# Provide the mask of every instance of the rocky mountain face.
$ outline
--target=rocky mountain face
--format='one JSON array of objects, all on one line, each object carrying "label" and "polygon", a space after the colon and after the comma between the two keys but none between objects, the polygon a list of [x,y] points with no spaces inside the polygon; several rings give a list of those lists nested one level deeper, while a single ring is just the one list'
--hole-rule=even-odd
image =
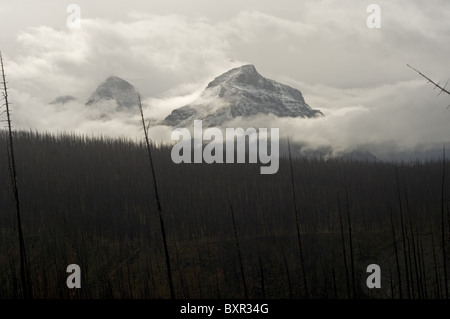
[{"label": "rocky mountain face", "polygon": [[279,117],[294,117],[311,118],[323,115],[319,110],[312,109],[305,101],[300,91],[296,89],[273,80],[265,78],[258,73],[254,65],[245,65],[231,70],[213,79],[197,100],[190,104],[174,110],[159,124],[176,127],[187,127],[192,125],[194,119],[202,119],[204,127],[220,126],[233,118],[272,114]]}]

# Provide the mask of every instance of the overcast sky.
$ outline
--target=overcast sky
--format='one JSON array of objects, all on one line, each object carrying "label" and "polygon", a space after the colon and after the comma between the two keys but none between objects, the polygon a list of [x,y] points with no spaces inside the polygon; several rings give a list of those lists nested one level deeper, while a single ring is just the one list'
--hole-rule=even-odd
[{"label": "overcast sky", "polygon": [[[450,77],[450,2],[445,0],[426,1],[410,0],[390,1],[332,0],[244,1],[183,0],[149,1],[139,0],[117,1],[78,1],[44,0],[40,1],[2,0],[0,4],[0,49],[3,54],[14,112],[13,119],[16,128],[57,132],[72,131],[88,134],[93,132],[114,135],[140,136],[136,118],[117,117],[106,123],[91,120],[84,103],[97,86],[110,75],[117,75],[132,83],[143,95],[148,117],[162,118],[174,109],[192,101],[213,78],[233,67],[249,63],[254,64],[262,75],[300,89],[310,106],[325,113],[325,117],[313,120],[291,119],[256,120],[247,124],[281,127],[280,133],[317,145],[331,145],[343,149],[359,143],[374,143],[392,141],[405,148],[424,143],[442,143],[450,139],[450,96],[444,94],[437,96],[438,91],[405,64],[411,64],[433,79],[445,83]],[[368,29],[366,7],[373,2],[381,7],[381,29]],[[68,29],[66,8],[71,3],[78,4],[81,10],[81,26],[77,29]],[[47,104],[59,95],[72,95],[80,99],[64,108]],[[154,138],[163,138],[168,129],[154,128]]]}]

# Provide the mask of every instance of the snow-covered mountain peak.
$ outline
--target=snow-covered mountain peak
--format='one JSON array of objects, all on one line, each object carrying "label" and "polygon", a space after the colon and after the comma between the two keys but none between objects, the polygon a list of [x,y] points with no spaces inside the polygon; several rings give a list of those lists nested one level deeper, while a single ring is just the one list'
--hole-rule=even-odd
[{"label": "snow-covered mountain peak", "polygon": [[208,84],[207,89],[211,89],[225,83],[232,82],[236,84],[241,84],[245,85],[254,82],[262,77],[257,71],[254,65],[248,64],[250,65],[245,65],[232,69],[217,77],[213,81]]},{"label": "snow-covered mountain peak", "polygon": [[217,77],[209,83],[198,99],[191,104],[174,110],[160,124],[176,127],[189,127],[195,119],[202,119],[205,126],[221,126],[228,121],[237,117],[246,117],[272,114],[279,117],[295,117],[312,118],[323,114],[318,110],[312,109],[305,101],[300,91],[291,87],[264,77],[258,73],[254,65],[248,64],[230,70]]}]

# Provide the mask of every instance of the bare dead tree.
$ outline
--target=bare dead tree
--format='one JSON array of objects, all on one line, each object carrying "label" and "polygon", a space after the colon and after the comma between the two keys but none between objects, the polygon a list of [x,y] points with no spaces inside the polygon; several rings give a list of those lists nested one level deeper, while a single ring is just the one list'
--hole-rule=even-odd
[{"label": "bare dead tree", "polygon": [[17,177],[15,155],[14,148],[12,127],[8,97],[7,85],[2,55],[0,51],[0,59],[3,83],[3,97],[6,115],[7,119],[8,137],[7,150],[8,152],[9,168],[14,201],[14,208],[16,212],[20,255],[20,273],[23,297],[26,299],[32,299],[32,293],[30,275],[28,269],[28,265],[24,240],[23,235],[23,231],[21,219],[19,195],[17,183]]},{"label": "bare dead tree", "polygon": [[262,265],[261,256],[259,253],[258,258],[260,271],[261,285],[262,298],[265,299],[266,299],[265,284],[264,269]]},{"label": "bare dead tree", "polygon": [[340,200],[338,196],[338,208],[340,223],[340,227],[342,246],[342,252],[345,270],[346,279],[347,295],[348,299],[351,299],[351,294],[349,277],[349,273],[347,261],[346,247],[344,233],[343,217],[342,214]]},{"label": "bare dead tree", "polygon": [[[446,254],[444,228],[445,228],[444,223],[444,200],[445,178],[445,148],[444,146],[443,155],[444,158],[443,163],[443,168],[442,191],[442,196],[441,200],[442,200],[441,204],[442,208],[441,215],[441,231],[443,251],[444,269],[444,278],[445,296],[448,300],[449,293],[446,260],[447,259]],[[447,81],[445,85],[441,87],[440,83],[435,82],[413,67],[408,64],[406,65],[418,73],[423,77],[428,80],[428,82],[433,84],[437,88],[440,90],[439,95],[443,92],[450,95],[450,92],[446,88],[449,81]],[[450,103],[447,107],[447,109],[450,108]]]},{"label": "bare dead tree", "polygon": [[432,247],[433,255],[434,266],[435,274],[435,279],[436,289],[437,299],[440,299],[441,297],[441,282],[439,274],[439,265],[436,256],[436,250],[434,240],[434,236],[433,232],[432,225],[430,225],[430,230]]},{"label": "bare dead tree", "polygon": [[[439,95],[443,92],[449,95],[450,95],[450,91],[447,90],[446,87],[448,83],[448,80],[446,83],[443,87],[438,83],[435,82],[413,67],[408,64],[406,65],[418,73],[423,77],[428,80],[428,82],[433,84],[434,86],[440,90],[440,93],[437,95]],[[450,108],[450,105],[448,105],[447,108]]]},{"label": "bare dead tree", "polygon": [[290,148],[289,137],[287,141],[288,143],[288,149],[290,169],[290,174],[292,187],[293,197],[294,210],[295,216],[296,226],[298,245],[300,257],[302,275],[303,279],[304,293],[305,298],[308,298],[308,289],[306,275],[304,259],[302,245],[300,230],[299,218],[295,187],[294,179],[293,174],[292,162]]},{"label": "bare dead tree", "polygon": [[346,205],[347,210],[348,230],[349,241],[350,257],[351,264],[352,282],[353,297],[355,300],[356,296],[356,290],[355,275],[354,258],[353,247],[352,232],[352,228],[350,212],[349,201],[347,183],[345,179],[345,185]]},{"label": "bare dead tree", "polygon": [[167,271],[169,288],[170,290],[171,299],[175,299],[171,269],[170,259],[167,242],[166,234],[159,195],[158,190],[156,177],[153,162],[151,151],[151,147],[148,135],[148,127],[145,122],[142,105],[139,93],[138,94],[138,104],[140,111],[141,118],[145,136],[146,147],[148,152],[149,162],[153,180],[155,194],[157,205],[162,236],[165,256]]},{"label": "bare dead tree", "polygon": [[237,249],[239,260],[239,264],[242,278],[244,291],[245,299],[249,299],[248,293],[243,263],[242,255],[239,243],[238,233],[235,221],[234,213],[232,204],[230,200],[229,199],[229,203],[232,220],[234,234],[235,242]]},{"label": "bare dead tree", "polygon": [[400,299],[403,299],[402,289],[401,272],[400,268],[398,252],[397,245],[395,229],[394,225],[393,214],[392,209],[391,212],[390,218],[392,231],[394,248],[395,252],[396,265],[397,269],[397,273],[399,285],[399,293]]},{"label": "bare dead tree", "polygon": [[444,279],[444,294],[446,299],[450,298],[449,297],[448,279],[447,266],[447,261],[445,239],[445,221],[444,216],[445,204],[444,206],[445,198],[445,183],[446,161],[445,148],[444,146],[443,153],[443,171],[442,175],[441,194],[441,230],[443,257]]},{"label": "bare dead tree", "polygon": [[403,252],[405,268],[406,279],[407,289],[407,294],[409,300],[411,297],[410,281],[407,255],[406,242],[406,234],[403,216],[402,201],[400,191],[400,187],[398,173],[398,169],[396,168],[395,170],[396,176],[397,192],[399,203],[400,218],[401,228],[402,240]]}]

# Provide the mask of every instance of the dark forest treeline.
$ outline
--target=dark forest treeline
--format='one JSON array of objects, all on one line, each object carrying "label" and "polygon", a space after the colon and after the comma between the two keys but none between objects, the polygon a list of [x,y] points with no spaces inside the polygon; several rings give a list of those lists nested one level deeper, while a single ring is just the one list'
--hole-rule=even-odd
[{"label": "dark forest treeline", "polygon": [[[292,160],[292,167],[307,286],[305,290],[300,263],[289,159],[281,157],[279,172],[273,175],[260,175],[260,164],[173,164],[167,147],[152,149],[174,280],[175,296],[179,298],[243,298],[246,292],[249,298],[349,298],[446,298],[446,290],[443,247],[449,248],[450,168],[443,173],[443,162],[387,163],[300,159]],[[89,138],[77,135],[57,135],[17,132],[15,138],[18,183],[21,199],[22,222],[34,298],[169,298],[169,292],[156,204],[145,146],[125,139]],[[18,247],[11,195],[5,133],[0,133],[0,298],[19,298],[22,294],[20,285]],[[69,290],[66,285],[66,266],[74,262],[82,269],[82,289]],[[370,263],[381,266],[381,289],[368,289],[366,268]]]}]

